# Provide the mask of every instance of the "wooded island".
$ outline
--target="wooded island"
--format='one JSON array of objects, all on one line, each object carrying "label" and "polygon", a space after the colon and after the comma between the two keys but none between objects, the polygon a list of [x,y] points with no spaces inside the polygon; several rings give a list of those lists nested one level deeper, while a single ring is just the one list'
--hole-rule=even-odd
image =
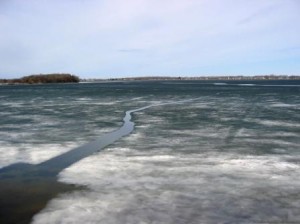
[{"label": "wooded island", "polygon": [[0,83],[3,84],[34,84],[53,83],[77,83],[80,81],[79,77],[78,77],[74,75],[62,73],[60,74],[53,73],[55,74],[42,74],[25,76],[21,78],[17,79],[0,79]]}]

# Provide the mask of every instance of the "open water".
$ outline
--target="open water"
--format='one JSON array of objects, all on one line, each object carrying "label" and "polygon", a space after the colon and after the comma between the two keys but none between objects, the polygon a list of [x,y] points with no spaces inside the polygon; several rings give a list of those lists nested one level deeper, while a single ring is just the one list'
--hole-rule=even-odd
[{"label": "open water", "polygon": [[[57,174],[59,183],[84,186],[83,189],[70,190],[54,197],[33,216],[32,223],[96,223],[113,224],[162,223],[167,224],[180,223],[300,223],[300,81],[230,81],[226,82],[190,81],[149,81],[147,82],[120,82],[44,85],[0,86],[0,164],[2,168],[21,162],[38,166],[49,163],[65,153],[83,145],[83,150],[91,149],[89,153],[61,168]],[[122,126],[124,116],[128,123],[127,131],[102,148],[94,144],[97,139],[101,141],[101,136],[107,138]],[[125,116],[126,111],[131,111],[131,119]],[[133,121],[134,129],[129,128]],[[95,141],[92,145],[86,144]]]}]

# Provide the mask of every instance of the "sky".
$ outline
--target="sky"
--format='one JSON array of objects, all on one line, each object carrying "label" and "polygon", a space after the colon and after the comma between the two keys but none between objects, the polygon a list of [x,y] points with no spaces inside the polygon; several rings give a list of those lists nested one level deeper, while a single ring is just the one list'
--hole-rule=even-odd
[{"label": "sky", "polygon": [[109,78],[143,76],[181,76],[248,75],[282,74],[291,75],[300,75],[300,0],[25,0],[0,0],[0,78],[14,78],[32,74],[63,72],[75,74],[83,78]]}]

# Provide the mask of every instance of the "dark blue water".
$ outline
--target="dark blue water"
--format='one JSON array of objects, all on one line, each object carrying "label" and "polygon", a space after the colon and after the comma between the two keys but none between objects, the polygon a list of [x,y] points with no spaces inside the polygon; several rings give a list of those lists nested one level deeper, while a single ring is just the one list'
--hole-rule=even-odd
[{"label": "dark blue water", "polygon": [[[34,223],[152,223],[214,223],[299,222],[300,192],[299,166],[300,120],[300,81],[236,81],[232,82],[168,81],[166,82],[127,82],[84,84],[20,86],[0,86],[0,136],[1,150],[0,159],[2,167],[19,162],[24,162],[33,164],[46,163],[50,159],[94,140],[121,127],[125,111],[131,110],[151,105],[158,105],[134,113],[132,119],[135,123],[135,128],[132,133],[108,146],[103,150],[88,156],[59,173],[59,183],[87,186],[84,191],[78,190],[73,193],[64,194],[52,200],[43,211],[34,217]],[[188,101],[180,104],[162,104],[182,100]]]}]

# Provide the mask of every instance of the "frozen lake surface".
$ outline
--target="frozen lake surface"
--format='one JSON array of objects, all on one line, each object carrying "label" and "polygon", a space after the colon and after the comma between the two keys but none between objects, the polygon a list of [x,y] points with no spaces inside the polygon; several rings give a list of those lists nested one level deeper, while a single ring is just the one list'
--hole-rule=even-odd
[{"label": "frozen lake surface", "polygon": [[135,124],[134,131],[102,149],[62,170],[57,176],[60,183],[86,186],[81,190],[70,191],[51,199],[46,207],[34,216],[33,223],[112,223],[116,224],[155,223],[277,223],[300,222],[300,81],[237,81],[217,83],[200,81],[159,82],[129,82],[20,86],[0,86],[0,166],[4,167],[19,162],[34,164],[40,164],[116,130],[122,126],[125,112],[153,105],[155,106],[134,112],[131,119]]}]

